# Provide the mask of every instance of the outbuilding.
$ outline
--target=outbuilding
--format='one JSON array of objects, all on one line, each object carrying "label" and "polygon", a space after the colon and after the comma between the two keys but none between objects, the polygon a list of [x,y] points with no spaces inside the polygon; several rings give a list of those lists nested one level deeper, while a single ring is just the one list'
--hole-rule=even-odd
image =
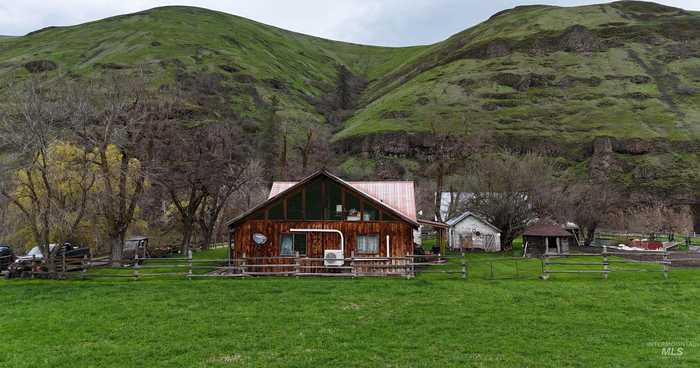
[{"label": "outbuilding", "polygon": [[568,254],[571,245],[573,241],[573,235],[563,227],[554,223],[542,222],[538,222],[527,227],[523,235],[524,253],[529,255],[558,254]]},{"label": "outbuilding", "polygon": [[467,211],[445,222],[449,225],[448,234],[448,243],[451,250],[468,251],[479,250],[489,252],[497,252],[501,250],[501,230],[481,217],[469,211]]},{"label": "outbuilding", "polygon": [[[321,170],[297,182],[274,182],[267,200],[238,217],[228,222],[230,237],[230,256],[232,260],[245,258],[248,266],[254,263],[258,265],[288,263],[282,257],[295,257],[308,273],[346,272],[362,262],[397,263],[388,257],[403,257],[413,253],[413,231],[418,228],[415,203],[414,183],[410,181],[346,181],[325,170]],[[344,260],[351,257],[362,259],[352,265]],[[387,273],[400,272],[400,268],[386,267]],[[288,271],[285,267],[269,267],[281,272]]]}]

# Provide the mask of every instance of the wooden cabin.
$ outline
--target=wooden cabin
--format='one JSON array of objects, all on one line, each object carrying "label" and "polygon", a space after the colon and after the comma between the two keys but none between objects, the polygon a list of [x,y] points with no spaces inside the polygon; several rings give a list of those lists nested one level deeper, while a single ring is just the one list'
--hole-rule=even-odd
[{"label": "wooden cabin", "polygon": [[523,235],[524,250],[525,254],[538,256],[545,254],[568,254],[573,241],[573,235],[563,227],[556,224],[544,222],[540,222],[532,225],[527,228]]},{"label": "wooden cabin", "polygon": [[[366,265],[399,264],[398,260],[386,257],[403,257],[413,253],[413,231],[419,226],[416,216],[414,183],[409,181],[389,181],[355,182],[343,180],[322,169],[298,182],[277,182],[273,183],[268,199],[240,216],[228,222],[230,237],[230,256],[232,260],[246,259],[247,266],[254,264],[257,272],[269,274],[274,270],[279,272],[318,273],[370,272]],[[294,257],[294,262],[300,262],[303,270],[272,266],[267,269],[261,265],[288,264],[293,263],[280,257]],[[373,268],[372,273],[381,271],[387,274],[406,272],[399,267],[390,266],[383,269]],[[353,261],[343,260],[354,256]]]}]

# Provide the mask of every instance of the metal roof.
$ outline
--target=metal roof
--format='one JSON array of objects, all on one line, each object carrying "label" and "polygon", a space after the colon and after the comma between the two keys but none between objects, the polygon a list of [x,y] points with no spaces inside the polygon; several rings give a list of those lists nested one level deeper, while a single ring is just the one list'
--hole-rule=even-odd
[{"label": "metal roof", "polygon": [[572,236],[572,234],[559,225],[544,222],[540,222],[532,225],[527,228],[524,233],[525,236],[538,236],[561,237],[565,237]]},{"label": "metal roof", "polygon": [[[392,209],[415,221],[417,220],[414,190],[414,183],[410,181],[369,181],[363,182],[349,181],[345,181],[346,184]],[[299,182],[274,182],[271,189],[268,199],[272,198],[287,190]]]},{"label": "metal roof", "polygon": [[469,217],[473,217],[482,223],[500,233],[501,230],[481,217],[469,211],[466,211],[460,215],[451,219],[447,220],[446,222],[450,227],[454,226],[459,223],[465,219]]},{"label": "metal roof", "polygon": [[321,170],[297,182],[283,181],[285,182],[274,182],[267,200],[243,214],[228,222],[229,227],[258,209],[263,207],[289,190],[298,187],[320,175],[324,175],[356,191],[360,194],[381,205],[387,208],[400,217],[418,227],[416,212],[414,184],[412,181],[381,181],[349,182],[339,178],[325,170]]}]

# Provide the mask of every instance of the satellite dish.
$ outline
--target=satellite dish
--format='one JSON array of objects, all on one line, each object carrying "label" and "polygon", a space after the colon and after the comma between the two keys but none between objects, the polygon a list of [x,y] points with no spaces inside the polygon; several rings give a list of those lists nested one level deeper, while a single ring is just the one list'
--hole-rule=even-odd
[{"label": "satellite dish", "polygon": [[263,234],[259,233],[255,233],[254,235],[253,233],[253,241],[258,245],[264,245],[267,241],[267,237]]}]

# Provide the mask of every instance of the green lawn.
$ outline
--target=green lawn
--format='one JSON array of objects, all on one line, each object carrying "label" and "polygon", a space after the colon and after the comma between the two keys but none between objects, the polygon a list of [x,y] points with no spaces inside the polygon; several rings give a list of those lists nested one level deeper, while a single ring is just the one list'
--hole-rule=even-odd
[{"label": "green lawn", "polygon": [[[478,254],[469,256],[471,270],[469,280],[432,274],[410,280],[374,278],[349,279],[279,278],[194,280],[178,279],[70,281],[20,280],[0,281],[0,299],[3,305],[0,332],[4,335],[0,360],[0,367],[201,367],[274,366],[411,367],[430,366],[487,367],[698,366],[700,362],[700,341],[698,337],[700,270],[674,270],[667,281],[659,274],[612,273],[606,282],[598,275],[556,275],[547,281],[537,280],[539,260],[521,261],[522,279],[488,280],[488,260],[498,256]],[[683,348],[683,356],[673,357],[662,355],[663,347]],[[496,275],[507,275],[509,262],[496,262]]]}]

